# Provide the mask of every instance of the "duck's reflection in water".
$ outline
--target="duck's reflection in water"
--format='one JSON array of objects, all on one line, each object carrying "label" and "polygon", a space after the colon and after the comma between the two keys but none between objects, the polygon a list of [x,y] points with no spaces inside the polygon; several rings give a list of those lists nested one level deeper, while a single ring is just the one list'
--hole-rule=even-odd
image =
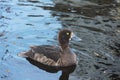
[{"label": "duck's reflection in water", "polygon": [[70,73],[71,73],[75,70],[76,66],[77,65],[74,65],[66,67],[61,67],[49,66],[45,65],[34,60],[28,57],[29,58],[26,58],[29,62],[35,66],[37,66],[37,67],[50,73],[55,73],[61,70],[62,72],[61,77],[60,75],[59,80],[69,80],[69,77]]}]

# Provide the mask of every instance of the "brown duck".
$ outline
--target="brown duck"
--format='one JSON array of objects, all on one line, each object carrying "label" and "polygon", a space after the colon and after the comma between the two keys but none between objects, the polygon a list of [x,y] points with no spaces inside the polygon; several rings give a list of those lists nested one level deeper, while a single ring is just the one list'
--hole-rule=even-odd
[{"label": "brown duck", "polygon": [[45,45],[37,46],[33,46],[29,47],[31,48],[29,51],[20,53],[20,54],[17,55],[23,57],[24,57],[31,63],[36,66],[49,72],[56,72],[60,70],[62,70],[62,74],[59,79],[60,80],[68,80],[69,76],[70,73],[73,72],[77,64],[77,59],[76,54],[72,52],[69,46],[69,42],[71,39],[73,34],[72,31],[65,29],[63,30],[62,30],[59,32],[58,39],[60,46]]}]

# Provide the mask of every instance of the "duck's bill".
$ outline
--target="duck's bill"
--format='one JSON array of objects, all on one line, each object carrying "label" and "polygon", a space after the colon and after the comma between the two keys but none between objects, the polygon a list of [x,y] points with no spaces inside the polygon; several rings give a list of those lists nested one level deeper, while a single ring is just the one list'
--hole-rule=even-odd
[{"label": "duck's bill", "polygon": [[82,41],[82,39],[77,36],[73,33],[72,32],[71,40],[79,42],[80,41]]}]

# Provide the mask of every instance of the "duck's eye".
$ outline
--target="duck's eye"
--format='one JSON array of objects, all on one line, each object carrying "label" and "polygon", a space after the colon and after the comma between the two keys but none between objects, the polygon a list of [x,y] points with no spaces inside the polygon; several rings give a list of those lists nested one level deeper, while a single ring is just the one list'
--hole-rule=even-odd
[{"label": "duck's eye", "polygon": [[66,34],[69,35],[68,31]]}]

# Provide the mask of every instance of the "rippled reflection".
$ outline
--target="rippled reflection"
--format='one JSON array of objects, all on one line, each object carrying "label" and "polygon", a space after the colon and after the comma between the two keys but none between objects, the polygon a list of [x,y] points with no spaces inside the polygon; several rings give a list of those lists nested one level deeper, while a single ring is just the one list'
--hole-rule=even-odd
[{"label": "rippled reflection", "polygon": [[29,62],[35,66],[36,66],[41,69],[51,73],[55,73],[61,70],[62,70],[62,73],[60,77],[59,76],[59,80],[69,80],[69,77],[70,73],[71,73],[75,70],[76,66],[76,65],[71,66],[67,67],[59,67],[47,66],[36,61],[29,58],[26,58]]}]

